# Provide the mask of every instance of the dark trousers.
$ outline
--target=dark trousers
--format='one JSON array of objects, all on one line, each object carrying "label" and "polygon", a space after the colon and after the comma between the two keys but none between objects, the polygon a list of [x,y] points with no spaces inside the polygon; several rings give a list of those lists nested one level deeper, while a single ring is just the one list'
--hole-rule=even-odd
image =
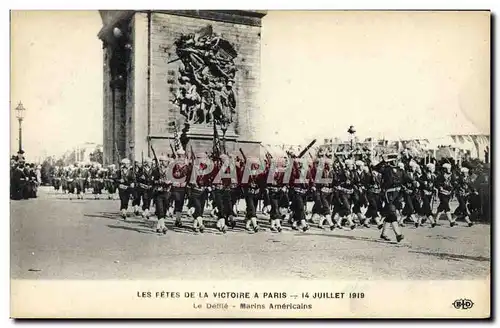
[{"label": "dark trousers", "polygon": [[142,189],[138,187],[136,187],[132,189],[132,206],[140,206],[142,197]]},{"label": "dark trousers", "polygon": [[142,209],[143,211],[150,208],[152,197],[152,193],[151,189],[147,189],[141,188],[140,187],[135,189],[133,196],[133,201],[132,205],[135,206],[140,206],[141,204],[141,199],[142,201]]},{"label": "dark trousers", "polygon": [[205,204],[208,198],[208,191],[205,189],[194,189],[194,188],[190,190],[189,203],[189,207],[193,207],[195,211],[194,210],[193,217],[196,218],[202,216],[204,212]]},{"label": "dark trousers", "polygon": [[119,191],[120,205],[120,210],[125,210],[128,208],[128,204],[130,199],[130,196],[132,192],[132,188],[122,189],[120,187]]},{"label": "dark trousers", "polygon": [[250,219],[248,218],[256,217],[256,209],[258,201],[258,189],[249,188],[245,188],[244,191],[246,206],[246,218]]},{"label": "dark trousers", "polygon": [[278,219],[282,218],[282,216],[280,212],[280,208],[288,208],[289,206],[288,193],[285,192],[281,190],[276,189],[274,190],[269,190],[269,204],[271,205],[270,218],[273,219]]},{"label": "dark trousers", "polygon": [[320,209],[319,214],[322,215],[330,215],[331,213],[332,195],[333,197],[332,193],[328,192],[324,192],[320,191],[319,196],[320,205]]},{"label": "dark trousers", "polygon": [[427,217],[432,216],[433,213],[431,212],[433,211],[432,206],[432,195],[427,195],[424,193],[423,195],[422,193],[422,198],[421,215]]},{"label": "dark trousers", "polygon": [[292,202],[293,217],[294,221],[299,222],[302,220],[305,220],[305,214],[306,196],[305,194],[295,193],[294,194]]},{"label": "dark trousers", "polygon": [[344,192],[340,192],[338,202],[339,210],[338,212],[340,216],[346,216],[351,214],[352,213],[351,206],[351,195],[353,194],[349,194]]},{"label": "dark trousers", "polygon": [[232,203],[231,190],[229,189],[216,189],[214,192],[214,199],[215,205],[218,211],[218,217],[221,218],[228,218],[230,214],[231,215],[233,214]]},{"label": "dark trousers", "polygon": [[101,181],[93,181],[93,194],[101,194],[102,192],[103,186],[103,182]]},{"label": "dark trousers", "polygon": [[368,207],[366,212],[365,215],[367,218],[374,218],[378,217],[378,214],[382,208],[382,201],[379,193],[368,192],[367,195]]},{"label": "dark trousers", "polygon": [[172,190],[171,196],[173,199],[174,203],[175,213],[179,212],[183,212],[182,211],[184,205],[185,193],[185,188],[183,187],[173,187]]},{"label": "dark trousers", "polygon": [[366,197],[364,192],[355,192],[353,195],[352,199],[353,201],[353,213],[358,214],[362,213],[361,208],[363,206],[366,204]]},{"label": "dark trousers", "polygon": [[390,192],[386,192],[385,195],[385,204],[384,213],[385,221],[388,222],[392,222],[397,221],[397,208],[398,210],[397,204],[400,198],[400,192],[398,191],[392,191]]},{"label": "dark trousers", "polygon": [[452,195],[446,195],[439,193],[439,199],[440,203],[439,203],[437,211],[440,212],[444,211],[445,212],[450,212],[450,208],[449,203],[451,196]]},{"label": "dark trousers", "polygon": [[454,214],[461,217],[469,216],[470,215],[470,211],[468,209],[467,205],[468,197],[465,195],[458,195],[457,198],[459,205],[455,211]]},{"label": "dark trousers", "polygon": [[159,219],[164,218],[166,217],[166,213],[169,206],[170,192],[168,191],[157,191],[155,196],[156,214],[158,218]]},{"label": "dark trousers", "polygon": [[413,194],[405,193],[404,196],[405,205],[402,212],[403,215],[408,216],[415,214],[416,213],[417,213],[415,206],[416,207],[419,205],[415,198]]}]

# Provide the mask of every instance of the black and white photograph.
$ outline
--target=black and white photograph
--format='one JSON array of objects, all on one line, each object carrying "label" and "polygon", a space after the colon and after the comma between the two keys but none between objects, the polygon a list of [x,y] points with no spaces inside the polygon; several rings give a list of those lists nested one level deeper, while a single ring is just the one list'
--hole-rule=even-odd
[{"label": "black and white photograph", "polygon": [[59,317],[64,318],[294,318],[456,317],[489,318],[490,312],[491,256],[491,73],[491,13],[487,11],[290,11],[268,10],[11,10],[10,15],[10,242],[11,318]]}]

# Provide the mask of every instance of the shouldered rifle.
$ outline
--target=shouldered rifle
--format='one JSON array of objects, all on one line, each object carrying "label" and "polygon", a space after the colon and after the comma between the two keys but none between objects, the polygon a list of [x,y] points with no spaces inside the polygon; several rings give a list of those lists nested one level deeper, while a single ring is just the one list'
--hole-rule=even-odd
[{"label": "shouldered rifle", "polygon": [[298,158],[302,158],[309,149],[315,144],[317,140],[315,139],[313,140],[312,140],[304,150],[302,150],[298,156]]},{"label": "shouldered rifle", "polygon": [[152,145],[150,145],[151,150],[153,155],[154,160],[157,167],[159,170],[159,162],[154,149]]},{"label": "shouldered rifle", "polygon": [[240,153],[241,153],[243,158],[246,163],[247,159],[242,149],[243,148],[239,148]]},{"label": "shouldered rifle", "polygon": [[170,146],[173,156],[173,158],[176,159],[176,154],[174,148],[170,142]]},{"label": "shouldered rifle", "polygon": [[195,156],[192,145],[190,145],[190,149],[191,155],[192,160],[194,161],[196,157]]}]

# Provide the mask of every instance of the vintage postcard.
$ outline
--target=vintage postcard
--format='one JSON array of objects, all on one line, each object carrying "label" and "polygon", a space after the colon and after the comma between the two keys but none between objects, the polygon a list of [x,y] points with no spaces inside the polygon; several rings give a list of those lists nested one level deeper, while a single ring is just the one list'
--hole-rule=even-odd
[{"label": "vintage postcard", "polygon": [[490,118],[491,18],[490,11],[340,11],[162,10],[29,11],[11,11],[10,293],[12,318],[490,318],[491,278]]}]

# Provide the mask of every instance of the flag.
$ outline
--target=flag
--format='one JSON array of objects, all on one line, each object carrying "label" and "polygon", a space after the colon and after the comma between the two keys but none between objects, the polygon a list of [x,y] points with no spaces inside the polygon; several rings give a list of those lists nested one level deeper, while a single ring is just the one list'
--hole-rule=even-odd
[{"label": "flag", "polygon": [[220,141],[217,130],[215,121],[214,119],[213,126],[214,131],[213,136],[213,157],[217,158],[220,157],[221,151],[221,146]]},{"label": "flag", "polygon": [[175,122],[170,122],[169,125],[174,127],[174,148],[175,152],[179,152],[178,151],[183,148],[182,147],[180,139],[178,132],[177,126],[176,126]]}]

